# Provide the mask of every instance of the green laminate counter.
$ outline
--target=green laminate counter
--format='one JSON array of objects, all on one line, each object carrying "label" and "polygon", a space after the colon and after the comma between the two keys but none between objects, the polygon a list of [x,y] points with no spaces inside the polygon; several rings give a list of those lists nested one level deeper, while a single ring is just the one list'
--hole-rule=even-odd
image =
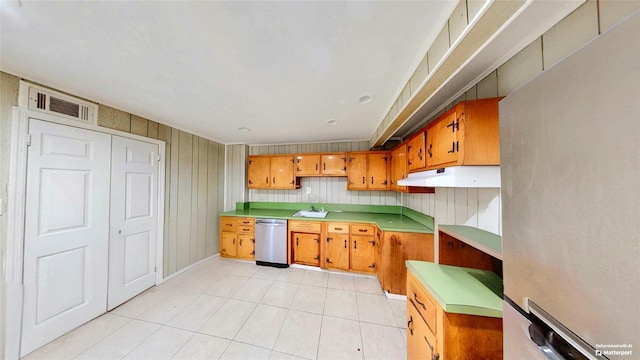
[{"label": "green laminate counter", "polygon": [[503,304],[503,286],[502,279],[490,271],[452,266],[412,260],[406,260],[407,267],[446,312],[452,313],[502,318]]},{"label": "green laminate counter", "polygon": [[292,217],[298,210],[276,209],[252,208],[238,209],[222,213],[221,216],[232,216],[245,217],[268,218],[294,220],[319,221],[350,222],[369,223],[377,225],[379,229],[383,231],[406,232],[434,234],[433,229],[401,214],[387,213],[356,212],[352,211],[329,211],[326,218],[318,218]]},{"label": "green laminate counter", "polygon": [[443,225],[438,225],[438,230],[466,243],[475,248],[498,259],[502,260],[502,241],[500,236],[477,228],[461,225]]}]

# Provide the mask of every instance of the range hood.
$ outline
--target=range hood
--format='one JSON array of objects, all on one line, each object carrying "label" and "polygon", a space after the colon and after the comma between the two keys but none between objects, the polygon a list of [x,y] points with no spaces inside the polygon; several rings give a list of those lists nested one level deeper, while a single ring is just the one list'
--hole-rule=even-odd
[{"label": "range hood", "polygon": [[500,166],[456,166],[408,174],[407,178],[398,181],[398,185],[404,186],[425,187],[439,187],[484,188],[500,188],[501,184],[500,170]]}]

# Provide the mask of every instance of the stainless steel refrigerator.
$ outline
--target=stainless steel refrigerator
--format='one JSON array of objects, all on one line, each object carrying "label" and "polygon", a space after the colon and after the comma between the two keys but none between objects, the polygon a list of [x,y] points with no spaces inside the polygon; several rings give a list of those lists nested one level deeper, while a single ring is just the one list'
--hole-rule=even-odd
[{"label": "stainless steel refrigerator", "polygon": [[[500,102],[500,117],[505,311],[504,320],[505,359],[527,359],[559,356],[598,359],[640,359],[640,13],[636,12],[619,24],[546,70]],[[562,338],[569,345],[564,355],[557,355],[562,346]]]}]

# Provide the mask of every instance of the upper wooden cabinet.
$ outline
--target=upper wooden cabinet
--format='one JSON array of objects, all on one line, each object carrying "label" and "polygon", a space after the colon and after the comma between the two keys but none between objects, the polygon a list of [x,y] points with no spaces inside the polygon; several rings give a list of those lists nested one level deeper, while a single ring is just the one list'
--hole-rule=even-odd
[{"label": "upper wooden cabinet", "polygon": [[500,159],[498,104],[499,98],[491,98],[461,102],[440,117],[426,128],[426,168],[431,169],[459,165],[499,165]]},{"label": "upper wooden cabinet", "polygon": [[402,143],[391,151],[391,177],[390,186],[392,190],[399,191],[406,191],[406,187],[398,185],[398,180],[406,178],[407,174],[407,143]]},{"label": "upper wooden cabinet", "polygon": [[425,133],[426,132],[422,131],[417,134],[407,141],[407,163],[409,172],[419,169],[425,168],[426,164],[425,141]]},{"label": "upper wooden cabinet", "polygon": [[348,163],[347,178],[347,190],[389,190],[389,152],[383,151],[376,151],[374,152],[355,152],[347,153]]},{"label": "upper wooden cabinet", "polygon": [[320,170],[322,175],[346,176],[346,153],[332,153],[330,154],[321,154],[321,168]]},{"label": "upper wooden cabinet", "polygon": [[299,154],[295,156],[296,163],[295,166],[296,167],[295,172],[296,176],[315,176],[320,175],[320,168],[321,154]]},{"label": "upper wooden cabinet", "polygon": [[297,184],[294,172],[294,159],[293,155],[282,155],[274,156],[257,155],[253,156],[249,156],[248,173],[248,188],[293,189],[297,188]]}]

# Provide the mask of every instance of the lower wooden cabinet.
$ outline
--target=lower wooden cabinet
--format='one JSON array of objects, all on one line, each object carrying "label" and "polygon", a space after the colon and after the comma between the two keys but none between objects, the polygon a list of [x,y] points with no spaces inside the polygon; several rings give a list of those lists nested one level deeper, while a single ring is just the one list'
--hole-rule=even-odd
[{"label": "lower wooden cabinet", "polygon": [[407,277],[407,359],[419,359],[494,360],[502,359],[502,318],[450,313],[444,311],[433,297],[410,271]]},{"label": "lower wooden cabinet", "polygon": [[320,234],[297,233],[293,233],[292,236],[294,240],[294,262],[300,264],[315,266],[320,266]]},{"label": "lower wooden cabinet", "polygon": [[322,234],[321,227],[321,223],[314,221],[289,220],[288,223],[288,238],[291,250],[290,257],[290,263],[294,263],[313,266],[320,266],[320,241]]},{"label": "lower wooden cabinet", "polygon": [[246,217],[221,216],[220,221],[220,253],[221,257],[248,259],[255,259],[255,219]]},{"label": "lower wooden cabinet", "polygon": [[391,293],[404,295],[406,292],[407,270],[405,264],[405,260],[418,260],[434,262],[434,234],[429,234],[398,232],[384,232],[382,236],[382,244],[379,244],[381,255],[379,277],[383,289]]},{"label": "lower wooden cabinet", "polygon": [[330,269],[349,270],[350,266],[350,235],[349,233],[350,225],[345,223],[327,223],[327,235],[325,239],[325,267]]}]

